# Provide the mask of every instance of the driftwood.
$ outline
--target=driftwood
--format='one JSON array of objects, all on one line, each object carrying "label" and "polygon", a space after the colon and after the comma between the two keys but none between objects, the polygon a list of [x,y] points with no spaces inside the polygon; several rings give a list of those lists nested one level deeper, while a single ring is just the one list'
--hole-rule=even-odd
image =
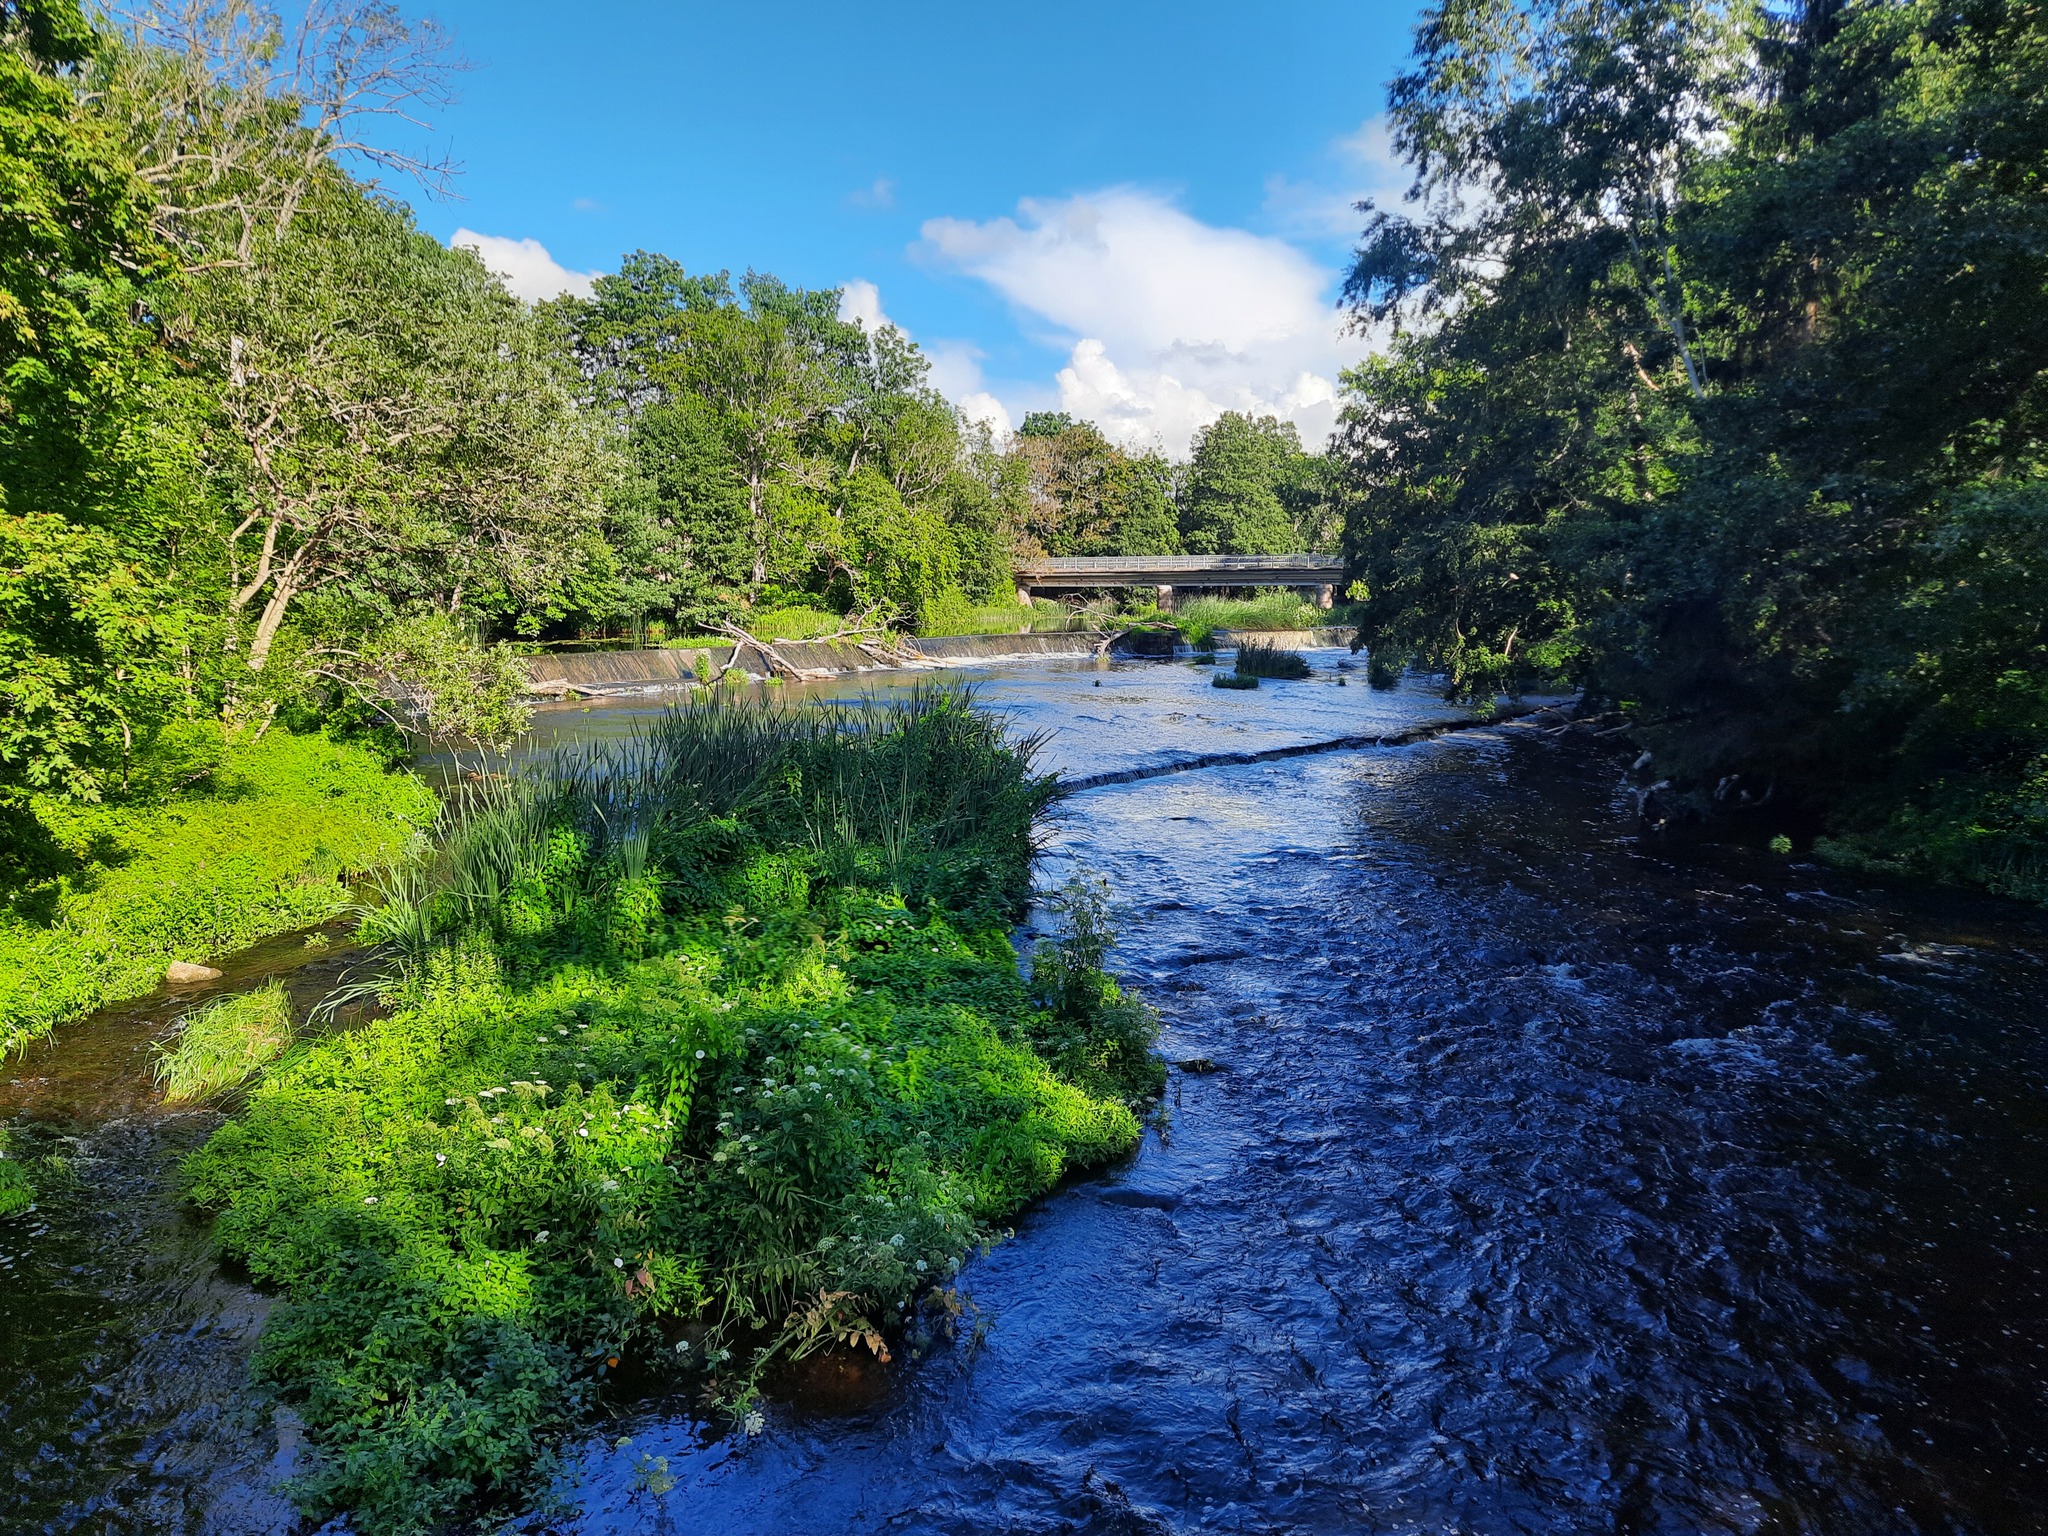
[{"label": "driftwood", "polygon": [[[885,666],[916,666],[928,664],[928,659],[915,652],[894,644],[890,627],[876,621],[872,612],[857,616],[834,633],[811,641],[789,643],[817,644],[850,643],[867,656]],[[739,625],[720,621],[714,628],[736,642],[734,665],[738,662],[739,646],[751,646],[765,658],[774,674],[796,681],[824,673],[807,671],[797,667],[777,649],[775,643],[760,639]]]}]

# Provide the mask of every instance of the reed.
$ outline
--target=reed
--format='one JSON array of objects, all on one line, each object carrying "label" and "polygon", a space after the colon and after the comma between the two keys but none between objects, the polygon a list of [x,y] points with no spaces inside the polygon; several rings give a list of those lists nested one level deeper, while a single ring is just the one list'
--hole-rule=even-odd
[{"label": "reed", "polygon": [[1299,680],[1311,676],[1307,661],[1296,652],[1262,642],[1243,642],[1236,648],[1235,671],[1239,677]]},{"label": "reed", "polygon": [[171,1042],[154,1045],[153,1074],[167,1102],[178,1103],[205,1098],[241,1085],[280,1055],[292,1040],[291,1004],[282,979],[275,979],[257,990],[221,999],[187,1016]]}]

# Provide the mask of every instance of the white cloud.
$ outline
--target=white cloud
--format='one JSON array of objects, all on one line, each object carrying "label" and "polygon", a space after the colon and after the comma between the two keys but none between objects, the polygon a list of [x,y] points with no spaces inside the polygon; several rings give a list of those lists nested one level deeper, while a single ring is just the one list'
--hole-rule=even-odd
[{"label": "white cloud", "polygon": [[1330,155],[1338,167],[1337,186],[1297,181],[1277,174],[1267,179],[1264,211],[1276,227],[1293,234],[1310,237],[1357,239],[1364,227],[1366,217],[1357,211],[1357,203],[1368,200],[1379,210],[1400,211],[1413,180],[1413,171],[1396,156],[1384,117],[1365,120],[1356,131],[1331,142]]},{"label": "white cloud", "polygon": [[859,322],[871,333],[893,323],[883,310],[877,284],[864,279],[852,279],[842,286],[838,317],[841,322]]},{"label": "white cloud", "polygon": [[487,268],[501,277],[509,291],[526,302],[535,302],[565,293],[587,297],[599,272],[578,272],[561,266],[538,240],[486,235],[462,227],[450,238],[450,247],[475,249]]},{"label": "white cloud", "polygon": [[847,201],[854,206],[881,209],[889,209],[895,207],[895,182],[888,177],[878,177],[869,187],[858,189],[848,195]]},{"label": "white cloud", "polygon": [[1195,432],[1226,410],[1279,415],[1297,422],[1305,441],[1318,445],[1335,425],[1336,374],[1357,351],[1330,299],[1336,275],[1284,240],[1202,223],[1155,194],[1129,187],[1054,201],[1025,200],[1016,219],[928,221],[918,251],[925,259],[977,276],[1052,330],[1071,351],[1057,379],[1062,410],[1094,420],[1121,442],[1182,452]]}]

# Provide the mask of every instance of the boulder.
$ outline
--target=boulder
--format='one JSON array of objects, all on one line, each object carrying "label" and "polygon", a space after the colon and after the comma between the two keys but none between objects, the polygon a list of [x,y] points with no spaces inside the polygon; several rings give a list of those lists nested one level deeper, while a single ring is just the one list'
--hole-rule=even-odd
[{"label": "boulder", "polygon": [[208,966],[181,961],[174,961],[169,964],[165,973],[165,982],[173,984],[217,981],[224,974],[219,970]]}]

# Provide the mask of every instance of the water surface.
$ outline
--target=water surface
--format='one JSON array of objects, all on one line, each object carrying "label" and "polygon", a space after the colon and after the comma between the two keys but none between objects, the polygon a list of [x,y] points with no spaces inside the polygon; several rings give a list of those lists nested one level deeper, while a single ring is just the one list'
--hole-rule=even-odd
[{"label": "water surface", "polygon": [[[2048,924],[2013,904],[1890,890],[1758,851],[1665,849],[1635,839],[1615,757],[1583,739],[1499,729],[1384,749],[1196,772],[1084,792],[1066,803],[1045,876],[1081,865],[1107,876],[1127,911],[1117,963],[1164,1013],[1169,1113],[1127,1165],[1064,1187],[960,1276],[969,1306],[956,1335],[880,1371],[836,1361],[747,1438],[711,1431],[681,1405],[622,1410],[580,1449],[564,1516],[527,1525],[581,1532],[1136,1531],[2016,1533],[2042,1524],[2048,1114]],[[74,1045],[119,1037],[111,1018],[0,1074],[0,1108],[86,1149],[77,1192],[0,1232],[7,1462],[0,1530],[285,1530],[269,1481],[292,1453],[236,1383],[263,1302],[206,1261],[203,1227],[177,1209],[169,1169],[212,1120],[162,1114],[143,1092],[22,1095]],[[1074,774],[1402,728],[1451,713],[1421,689],[1375,694],[1327,654],[1314,681],[1227,694],[1187,665],[1060,663],[978,669],[988,701],[1053,734],[1045,760]],[[535,737],[560,742],[622,733],[647,711],[631,705],[548,711]]]}]

